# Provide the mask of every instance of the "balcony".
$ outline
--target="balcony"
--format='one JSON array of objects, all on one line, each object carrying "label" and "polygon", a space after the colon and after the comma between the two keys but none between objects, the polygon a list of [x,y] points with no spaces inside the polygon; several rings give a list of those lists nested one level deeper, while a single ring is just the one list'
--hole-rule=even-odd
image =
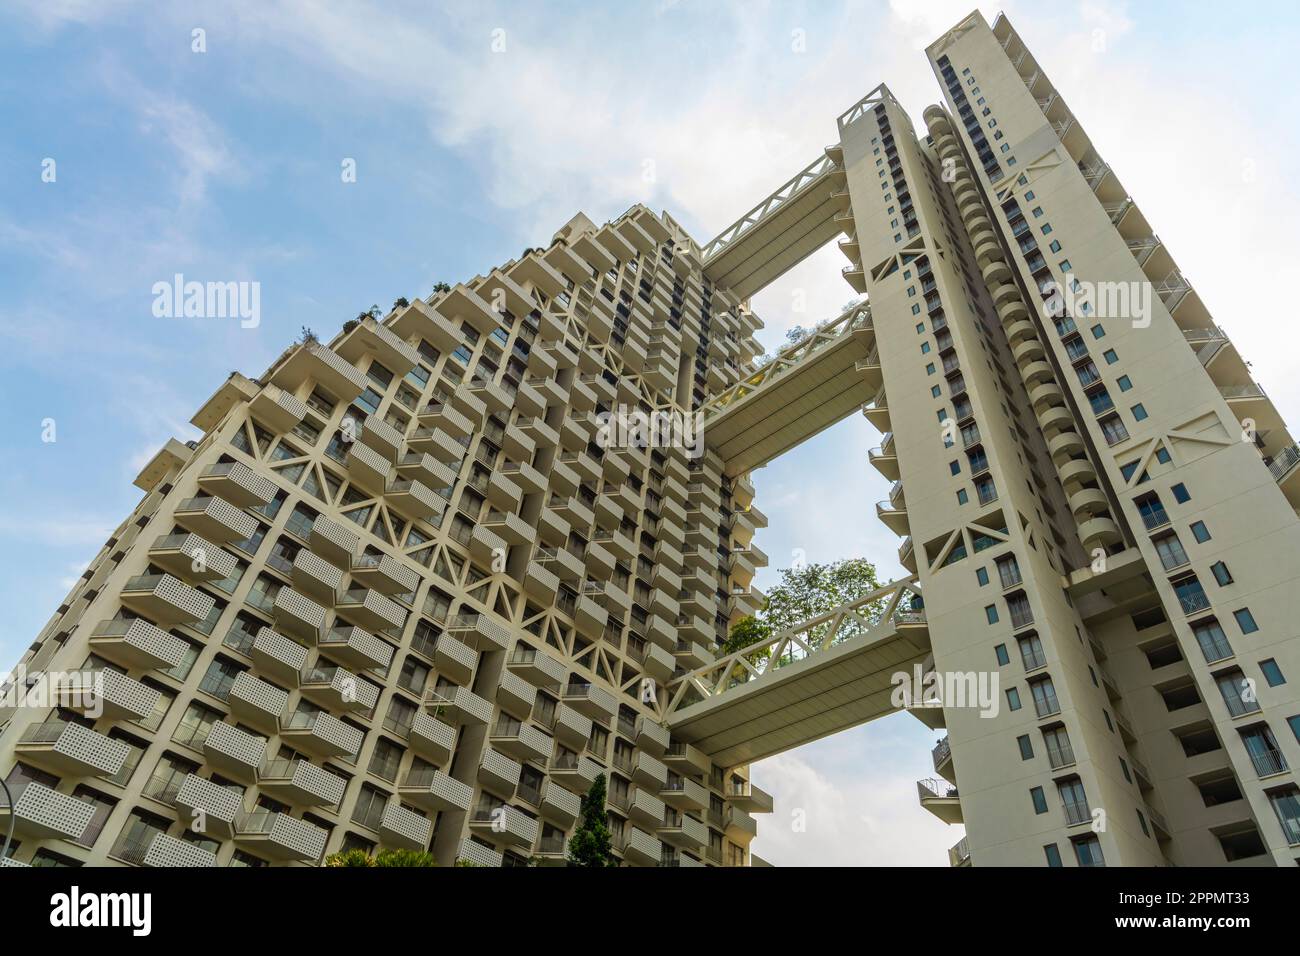
[{"label": "balcony", "polygon": [[236,822],[243,809],[243,795],[238,788],[224,786],[213,781],[190,773],[182,781],[172,802],[183,819],[204,821],[204,833],[215,839],[224,840],[233,837]]},{"label": "balcony", "polygon": [[244,671],[238,675],[231,686],[227,699],[232,715],[253,728],[268,735],[278,733],[280,722],[288,706],[288,694],[283,690]]},{"label": "balcony", "polygon": [[347,667],[363,670],[373,669],[386,671],[390,664],[394,653],[392,646],[365,630],[344,624],[337,624],[320,640],[319,647],[321,655]]},{"label": "balcony", "polygon": [[123,587],[121,593],[121,603],[130,610],[147,618],[164,628],[205,619],[214,610],[214,598],[189,586],[170,574],[150,574],[131,577]]},{"label": "balcony", "polygon": [[585,795],[596,778],[602,771],[601,767],[588,757],[575,755],[560,755],[552,759],[548,769],[548,773],[552,781],[580,796]]},{"label": "balcony", "polygon": [[935,771],[946,779],[952,781],[953,773],[951,746],[949,738],[946,734],[935,746],[932,750],[932,761]]},{"label": "balcony", "polygon": [[426,693],[424,703],[437,717],[446,719],[458,725],[473,725],[484,726],[490,723],[492,716],[492,706],[487,700],[460,686],[441,685]]},{"label": "balcony", "polygon": [[508,628],[483,613],[462,613],[452,617],[447,621],[446,630],[470,646],[480,651],[506,650],[511,640],[511,633]]},{"label": "balcony", "polygon": [[40,840],[45,839],[58,839],[77,840],[87,831],[96,812],[96,806],[69,795],[63,794],[36,782],[28,782],[10,787],[13,804],[9,805],[0,790],[0,828],[7,829],[12,821],[15,835],[22,839]]},{"label": "balcony", "polygon": [[311,646],[317,645],[324,632],[326,609],[319,604],[290,588],[282,588],[276,595],[272,611],[276,628],[284,633],[298,638]]},{"label": "balcony", "polygon": [[457,734],[455,727],[444,723],[423,712],[417,712],[407,733],[407,740],[412,752],[426,760],[438,764],[447,764],[454,749]]},{"label": "balcony", "polygon": [[210,465],[201,471],[197,480],[200,489],[227,501],[237,507],[242,508],[266,505],[274,498],[277,490],[275,483],[239,462],[219,462]]},{"label": "balcony", "polygon": [[250,413],[259,421],[278,434],[289,431],[304,419],[308,410],[307,405],[293,395],[272,384],[268,384],[250,400]]},{"label": "balcony", "polygon": [[276,385],[289,391],[296,391],[298,387],[312,380],[345,403],[351,402],[360,395],[366,386],[367,380],[366,376],[344,359],[325,346],[317,342],[310,342],[296,347],[276,368],[271,380]]},{"label": "balcony", "polygon": [[633,865],[646,866],[658,866],[663,852],[662,841],[635,827],[631,827],[622,850],[624,859]]},{"label": "balcony", "polygon": [[257,810],[246,814],[236,821],[235,840],[238,844],[272,860],[314,862],[319,860],[324,850],[328,834],[325,830],[305,821],[293,818],[283,813]]},{"label": "balcony", "polygon": [[561,787],[548,784],[545,789],[539,807],[542,818],[561,828],[566,830],[575,823],[581,811],[581,797]]},{"label": "balcony", "polygon": [[60,705],[72,711],[94,718],[103,717],[114,720],[138,721],[153,716],[157,711],[161,696],[160,692],[115,670],[104,668],[97,670],[77,671],[64,674],[56,686]]},{"label": "balcony", "polygon": [[520,720],[527,719],[531,714],[536,700],[537,690],[533,685],[512,671],[507,670],[500,675],[495,697],[497,704],[503,711]]},{"label": "balcony", "polygon": [[421,428],[416,429],[408,436],[407,445],[412,450],[429,455],[442,464],[458,466],[466,456],[466,444],[439,428]]},{"label": "balcony", "polygon": [[[553,604],[558,594],[560,579],[548,566],[554,560],[535,554],[534,559],[530,560],[526,568],[523,584],[525,590],[531,597],[545,605]],[[550,550],[553,554],[553,549],[539,549],[539,553]]]},{"label": "balcony", "polygon": [[501,718],[492,730],[489,740],[490,744],[499,751],[523,762],[530,761],[544,763],[553,751],[553,741],[551,737],[534,727],[514,719]]},{"label": "balcony", "polygon": [[949,854],[950,866],[956,867],[971,866],[971,860],[968,839],[964,837],[959,842],[949,849]]},{"label": "balcony", "polygon": [[448,506],[443,497],[418,480],[393,475],[386,480],[384,495],[385,499],[391,507],[404,517],[432,521],[442,515]]},{"label": "balcony", "polygon": [[512,806],[499,805],[494,807],[483,806],[475,810],[470,819],[471,830],[482,837],[497,843],[518,847],[532,847],[536,841],[540,827],[538,821]]},{"label": "balcony", "polygon": [[509,669],[539,688],[554,688],[564,683],[567,672],[565,665],[544,652],[523,643],[517,645],[507,663]]},{"label": "balcony", "polygon": [[455,483],[458,474],[452,468],[430,455],[419,451],[407,451],[398,457],[396,466],[397,474],[404,478],[418,480],[430,489],[447,488]]},{"label": "balcony", "polygon": [[634,740],[637,747],[642,751],[657,757],[663,757],[671,743],[670,734],[668,730],[645,715],[639,715],[636,719],[634,730]]},{"label": "balcony", "polygon": [[98,776],[110,777],[120,772],[131,750],[126,743],[108,737],[80,724],[59,720],[48,720],[26,728],[15,745],[15,753],[25,762],[59,776],[75,777]]},{"label": "balcony", "polygon": [[92,653],[128,669],[169,669],[181,663],[187,649],[187,643],[142,619],[127,620],[116,618],[100,622],[89,637],[89,645]]},{"label": "balcony", "polygon": [[153,836],[140,862],[141,866],[164,868],[189,868],[212,867],[217,866],[215,854],[191,843],[160,832]]},{"label": "balcony", "polygon": [[962,823],[963,819],[957,788],[946,781],[932,778],[917,781],[919,801],[922,807],[928,810],[941,820],[947,824]]},{"label": "balcony", "polygon": [[473,557],[482,564],[492,567],[499,567],[498,562],[504,562],[509,552],[508,543],[492,529],[482,524],[478,524],[472,530],[469,543],[469,549]]},{"label": "balcony", "polygon": [[712,763],[708,755],[692,745],[679,742],[671,742],[664,754],[664,763],[678,772],[706,774],[711,771]]},{"label": "balcony", "polygon": [[661,825],[665,814],[665,804],[656,796],[647,790],[639,788],[632,792],[625,802],[623,808],[628,818],[649,828],[654,828]]},{"label": "balcony", "polygon": [[373,416],[355,425],[355,439],[382,457],[390,463],[395,461],[404,444],[405,436],[391,425],[377,417]]},{"label": "balcony", "polygon": [[603,723],[608,723],[616,713],[618,708],[617,700],[612,695],[600,688],[586,683],[569,683],[561,686],[560,693],[563,703],[586,716]]},{"label": "balcony", "polygon": [[668,779],[668,772],[666,766],[660,760],[648,753],[638,752],[633,756],[627,771],[631,776],[633,783],[638,786],[657,791],[665,787]]},{"label": "balcony", "polygon": [[457,858],[457,863],[466,863],[473,866],[480,867],[498,868],[502,866],[503,859],[502,854],[473,840],[467,838],[461,841]]},{"label": "balcony", "polygon": [[374,709],[379,695],[378,688],[366,681],[358,679],[356,675],[344,668],[319,664],[302,671],[300,678],[301,695],[327,710],[367,713]]},{"label": "balcony", "polygon": [[868,450],[869,463],[886,478],[892,481],[899,480],[899,466],[892,439],[892,434],[887,434],[885,442],[881,446]]},{"label": "balcony", "polygon": [[726,799],[734,807],[746,813],[771,813],[774,809],[773,797],[769,794],[751,783],[738,778],[734,778],[726,791]]},{"label": "balcony", "polygon": [[363,489],[369,494],[380,494],[384,491],[392,463],[380,453],[359,442],[353,442],[349,447],[342,463],[353,484]]},{"label": "balcony", "polygon": [[399,794],[404,801],[430,812],[467,812],[471,805],[473,792],[471,787],[433,768],[418,768],[408,772],[399,787]]},{"label": "balcony", "polygon": [[425,816],[408,809],[395,802],[391,802],[385,806],[377,828],[383,844],[387,846],[418,851],[422,851],[426,849],[432,836],[433,822]]},{"label": "balcony", "polygon": [[514,796],[522,769],[520,763],[489,747],[484,750],[480,761],[477,775],[479,783],[506,800]]},{"label": "balcony", "polygon": [[642,668],[646,674],[662,683],[667,682],[674,672],[676,665],[676,659],[672,653],[656,644],[646,644],[642,661]]},{"label": "balcony", "polygon": [[553,717],[548,723],[556,739],[569,746],[580,750],[585,747],[591,735],[593,721],[568,705],[560,704],[555,707]]},{"label": "balcony", "polygon": [[297,688],[300,673],[306,665],[308,649],[268,627],[260,627],[249,649],[248,655],[253,662],[255,669],[291,687]]},{"label": "balcony", "polygon": [[659,790],[659,795],[665,804],[679,810],[706,810],[709,806],[709,797],[707,789],[699,783],[688,778],[674,777],[668,779]]},{"label": "balcony", "polygon": [[324,517],[316,517],[310,532],[310,544],[312,552],[345,570],[350,568],[353,559],[360,547],[360,539],[358,535],[342,524]]},{"label": "balcony", "polygon": [[309,550],[303,549],[295,556],[291,570],[293,586],[298,591],[316,600],[331,606],[340,598],[343,592],[343,571],[333,564],[316,555]]},{"label": "balcony", "polygon": [[243,783],[253,783],[265,757],[267,740],[225,722],[217,722],[212,725],[202,747],[206,763],[211,767]]},{"label": "balcony", "polygon": [[223,580],[232,577],[238,566],[238,560],[232,555],[198,535],[189,533],[158,536],[149,549],[149,559],[151,563],[188,583]]},{"label": "balcony", "polygon": [[281,738],[296,750],[321,759],[328,759],[336,757],[354,757],[359,751],[364,738],[364,732],[323,711],[314,713],[297,712],[284,721],[281,730]]},{"label": "balcony", "polygon": [[678,813],[672,818],[661,820],[657,828],[659,837],[662,841],[678,848],[697,851],[709,843],[709,828],[701,821],[693,817]]},{"label": "balcony", "polygon": [[260,770],[258,783],[261,791],[295,807],[325,806],[334,808],[342,800],[348,780],[301,759],[275,759],[267,762]]},{"label": "balcony", "polygon": [[473,434],[477,426],[470,418],[446,401],[439,401],[426,404],[420,408],[417,417],[422,426],[440,429],[449,436],[456,438],[465,438]]},{"label": "balcony", "polygon": [[372,630],[400,629],[406,621],[407,613],[403,607],[392,600],[375,591],[361,587],[353,587],[342,595],[336,605],[337,612],[353,623]]}]

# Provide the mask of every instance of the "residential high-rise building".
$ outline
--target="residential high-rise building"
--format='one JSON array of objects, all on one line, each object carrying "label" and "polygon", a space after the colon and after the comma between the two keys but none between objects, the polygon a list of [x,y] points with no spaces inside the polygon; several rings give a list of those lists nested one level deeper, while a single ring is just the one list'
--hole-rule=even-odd
[{"label": "residential high-rise building", "polygon": [[[202,440],[169,443],[136,479],[146,493],[23,658],[32,691],[58,686],[56,701],[1,711],[0,765],[13,792],[21,863],[246,864],[314,861],[345,847],[429,847],[441,862],[560,861],[590,782],[605,773],[615,848],[626,863],[752,865],[753,813],[772,810],[771,798],[749,782],[749,763],[902,708],[944,731],[920,805],[968,833],[949,853],[953,865],[1295,864],[1300,853],[1300,699],[1287,679],[1300,672],[1300,642],[1286,624],[1300,577],[1300,452],[1248,368],[1005,18],[990,26],[975,12],[927,49],[946,102],[924,110],[924,136],[884,85],[838,117],[838,142],[703,247],[670,218],[637,206],[604,227],[576,215],[547,247],[382,317],[349,322],[329,345],[303,340],[256,380],[233,374],[193,418]],[[912,575],[742,652],[718,652],[729,626],[761,605],[751,471],[859,409],[886,437],[865,458],[895,485],[876,513],[903,538],[898,558]],[[839,236],[848,284],[866,297],[762,362],[750,297]]]}]

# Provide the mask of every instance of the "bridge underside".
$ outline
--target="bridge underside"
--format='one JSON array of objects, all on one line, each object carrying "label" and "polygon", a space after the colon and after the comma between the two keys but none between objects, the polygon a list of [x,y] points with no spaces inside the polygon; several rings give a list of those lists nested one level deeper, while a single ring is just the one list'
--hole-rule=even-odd
[{"label": "bridge underside", "polygon": [[899,709],[891,703],[893,675],[901,671],[912,674],[914,665],[924,665],[931,653],[927,627],[904,625],[839,646],[782,667],[766,680],[760,680],[678,710],[668,721],[674,737],[704,751],[719,766],[730,767],[753,762],[875,719]]},{"label": "bridge underside", "polygon": [[848,207],[844,171],[829,157],[821,157],[709,243],[705,249],[704,272],[715,284],[728,289],[741,299],[747,299],[832,240],[844,227],[834,218]]},{"label": "bridge underside", "polygon": [[797,364],[774,381],[735,401],[705,422],[705,440],[724,460],[724,474],[733,478],[770,461],[855,412],[874,397],[880,388],[880,376],[857,370],[857,364],[869,355],[875,334],[866,327],[849,333]]}]

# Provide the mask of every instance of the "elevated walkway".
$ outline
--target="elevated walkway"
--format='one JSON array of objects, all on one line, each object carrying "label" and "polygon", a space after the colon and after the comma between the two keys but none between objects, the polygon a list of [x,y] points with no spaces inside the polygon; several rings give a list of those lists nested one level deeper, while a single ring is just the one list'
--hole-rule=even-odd
[{"label": "elevated walkway", "polygon": [[842,229],[834,217],[849,207],[845,175],[834,148],[798,173],[707,244],[701,251],[705,274],[716,284],[728,289],[741,299],[747,299],[833,239]]},{"label": "elevated walkway", "polygon": [[711,399],[702,407],[705,444],[724,459],[724,474],[733,477],[769,462],[798,444],[857,411],[877,394],[882,384],[878,362],[872,360],[876,346],[869,303],[859,303],[801,340],[781,350],[773,361]]},{"label": "elevated walkway", "polygon": [[681,676],[668,685],[662,716],[674,739],[704,751],[718,766],[731,767],[756,761],[894,712],[892,676],[900,671],[913,675],[915,666],[926,667],[932,651],[917,576],[886,585],[850,603]]}]

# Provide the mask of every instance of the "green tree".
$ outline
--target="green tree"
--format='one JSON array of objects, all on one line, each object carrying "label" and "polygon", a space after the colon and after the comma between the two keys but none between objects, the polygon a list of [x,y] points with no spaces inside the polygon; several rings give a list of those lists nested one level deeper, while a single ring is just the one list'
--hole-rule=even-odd
[{"label": "green tree", "polygon": [[451,286],[444,282],[438,282],[434,284],[432,292],[436,295],[437,294],[443,293],[451,291]]},{"label": "green tree", "polygon": [[606,779],[604,774],[598,774],[588,792],[581,800],[581,822],[568,842],[568,862],[570,866],[585,867],[607,867],[617,865],[612,853],[611,837],[606,818]]},{"label": "green tree", "polygon": [[406,849],[383,849],[375,858],[373,865],[379,867],[433,867],[437,865],[434,857],[431,853]]},{"label": "green tree", "polygon": [[326,857],[324,866],[333,868],[342,867],[373,867],[377,864],[363,849],[355,848],[350,850],[338,852]]},{"label": "green tree", "polygon": [[[852,601],[880,587],[874,564],[861,558],[843,560],[825,564],[815,563],[782,570],[780,583],[768,591],[766,603],[760,614],[773,633],[786,630]],[[873,607],[866,616],[879,613],[880,607]]]},{"label": "green tree", "polygon": [[[741,650],[770,636],[772,632],[772,628],[766,621],[757,616],[748,616],[738,621],[730,630],[727,640],[720,645],[719,656],[723,656]],[[767,655],[763,652],[759,652],[756,656],[760,658]],[[764,614],[760,609],[759,614]]]}]

